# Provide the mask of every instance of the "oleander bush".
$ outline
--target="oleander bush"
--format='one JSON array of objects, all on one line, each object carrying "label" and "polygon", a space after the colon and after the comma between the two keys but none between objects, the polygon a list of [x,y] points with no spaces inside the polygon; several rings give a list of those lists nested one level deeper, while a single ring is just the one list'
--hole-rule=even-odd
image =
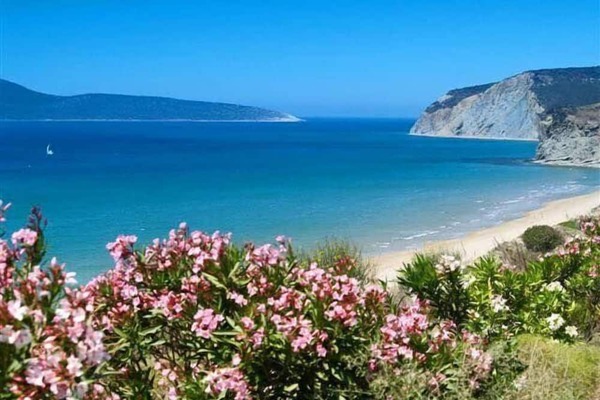
[{"label": "oleander bush", "polygon": [[448,256],[437,258],[419,256],[399,273],[399,283],[410,293],[430,302],[434,313],[440,318],[447,318],[456,322],[460,328],[468,329],[491,339],[526,333],[534,333],[569,342],[581,339],[589,339],[600,329],[600,224],[598,218],[586,218],[581,221],[582,236],[568,241],[556,251],[528,264],[524,270],[519,270],[511,265],[504,264],[492,257],[482,258],[470,265],[463,265],[460,261]]},{"label": "oleander bush", "polygon": [[[510,386],[520,368],[509,342],[490,343],[461,324],[432,312],[434,306],[417,298],[398,304],[382,286],[356,279],[365,275],[361,263],[349,254],[327,252],[308,259],[296,256],[287,238],[277,237],[277,244],[234,246],[229,235],[190,232],[185,224],[171,231],[167,238],[136,249],[136,236],[120,236],[106,247],[115,260],[115,267],[84,286],[74,287],[73,277],[54,259],[46,266],[42,215],[36,210],[28,226],[12,234],[10,242],[0,238],[0,399],[260,399],[499,398]],[[4,219],[6,207],[0,207],[0,220]]]},{"label": "oleander bush", "polygon": [[551,251],[563,243],[563,237],[559,231],[552,227],[547,225],[535,225],[537,226],[532,226],[526,229],[522,236],[522,239],[527,249],[533,251],[542,253]]},{"label": "oleander bush", "polygon": [[[103,365],[109,357],[106,351],[102,330],[92,327],[92,304],[82,291],[69,289],[68,285],[74,283],[73,274],[64,272],[64,267],[53,258],[45,269],[40,267],[44,252],[43,219],[38,210],[34,210],[27,226],[11,235],[10,241],[0,239],[0,399],[52,399],[96,398],[103,388],[93,383],[101,380]],[[4,220],[4,211],[8,208],[0,203],[0,222]]]}]

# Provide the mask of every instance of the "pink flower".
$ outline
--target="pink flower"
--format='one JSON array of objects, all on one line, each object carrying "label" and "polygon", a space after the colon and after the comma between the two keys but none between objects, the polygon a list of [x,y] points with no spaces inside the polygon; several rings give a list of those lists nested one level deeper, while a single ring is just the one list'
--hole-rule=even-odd
[{"label": "pink flower", "polygon": [[80,360],[76,357],[70,355],[67,359],[67,366],[66,368],[69,373],[73,376],[78,377],[82,375],[83,373],[83,365]]},{"label": "pink flower", "polygon": [[196,333],[196,335],[204,338],[209,339],[213,331],[216,330],[220,322],[224,320],[223,316],[219,314],[215,314],[214,310],[210,309],[202,309],[197,312],[194,316],[194,322],[191,327],[192,331]]},{"label": "pink flower", "polygon": [[248,317],[242,317],[240,320],[240,322],[242,326],[245,330],[251,330],[253,329],[255,325],[253,321],[253,320]]},{"label": "pink flower", "polygon": [[240,306],[244,306],[248,304],[248,302],[244,297],[244,296],[236,292],[229,292],[227,296],[228,298],[233,300],[236,304]]},{"label": "pink flower", "polygon": [[237,368],[222,368],[210,373],[206,378],[207,384],[206,393],[225,398],[225,394],[230,393],[234,395],[234,400],[246,400],[251,398],[248,385],[242,371]]},{"label": "pink flower", "polygon": [[137,236],[133,235],[121,235],[117,237],[115,242],[107,243],[106,247],[113,259],[117,261],[133,254],[133,246],[137,241]]},{"label": "pink flower", "polygon": [[14,245],[16,246],[21,245],[30,247],[34,245],[36,241],[38,236],[37,232],[27,228],[23,228],[18,231],[13,233],[11,238]]}]

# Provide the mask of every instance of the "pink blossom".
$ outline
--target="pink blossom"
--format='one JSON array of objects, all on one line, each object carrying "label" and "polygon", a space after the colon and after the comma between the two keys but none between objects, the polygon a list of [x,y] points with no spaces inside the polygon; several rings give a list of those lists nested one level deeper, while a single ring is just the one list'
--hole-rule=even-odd
[{"label": "pink blossom", "polygon": [[192,325],[192,331],[196,333],[196,335],[204,338],[209,339],[213,331],[217,329],[218,325],[224,320],[223,316],[219,314],[215,314],[214,310],[210,309],[202,309],[197,312],[194,316],[194,322]]},{"label": "pink blossom", "polygon": [[218,396],[223,396],[228,392],[234,395],[234,400],[246,400],[251,398],[250,395],[248,384],[242,372],[237,368],[220,368],[208,374],[206,378],[207,384],[206,393],[212,394]]},{"label": "pink blossom", "polygon": [[23,228],[18,231],[13,233],[11,237],[12,241],[15,246],[21,245],[30,247],[34,245],[37,240],[37,236],[38,236],[37,232],[32,230],[28,228]]},{"label": "pink blossom", "polygon": [[107,249],[115,261],[125,258],[133,253],[132,247],[137,241],[137,236],[133,235],[121,235],[117,237],[115,242],[108,243],[106,246]]},{"label": "pink blossom", "polygon": [[233,300],[236,304],[240,306],[244,306],[248,304],[248,302],[244,297],[244,296],[236,292],[229,292],[227,296],[228,298]]}]

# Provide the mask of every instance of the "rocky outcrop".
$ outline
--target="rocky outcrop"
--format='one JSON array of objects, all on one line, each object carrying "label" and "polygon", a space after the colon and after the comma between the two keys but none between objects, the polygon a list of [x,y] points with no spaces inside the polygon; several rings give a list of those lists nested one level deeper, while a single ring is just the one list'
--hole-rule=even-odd
[{"label": "rocky outcrop", "polygon": [[600,67],[549,69],[525,72],[495,83],[452,90],[428,107],[411,129],[411,134],[434,136],[541,140],[536,159],[543,162],[587,165],[598,163],[598,123],[599,115],[597,105],[600,101]]},{"label": "rocky outcrop", "polygon": [[536,161],[546,163],[562,165],[600,166],[600,102],[592,105],[575,108],[569,108],[557,110],[553,113],[548,115],[546,120],[542,122],[542,131],[536,155]]}]

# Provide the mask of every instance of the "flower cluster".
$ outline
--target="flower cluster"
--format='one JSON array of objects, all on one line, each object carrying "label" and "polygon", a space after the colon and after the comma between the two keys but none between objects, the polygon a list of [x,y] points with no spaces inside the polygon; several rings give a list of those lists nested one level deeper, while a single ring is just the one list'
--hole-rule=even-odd
[{"label": "flower cluster", "polygon": [[[12,395],[23,399],[44,398],[49,394],[58,399],[83,398],[94,395],[94,390],[88,382],[95,376],[96,368],[109,358],[103,342],[103,333],[93,328],[90,322],[91,301],[81,291],[71,289],[67,286],[75,283],[74,274],[66,273],[63,265],[52,259],[49,266],[44,268],[37,264],[43,249],[43,236],[41,232],[41,215],[35,210],[29,225],[11,235],[11,244],[0,238],[0,365],[13,365],[7,369],[0,368],[0,382]],[[3,213],[8,207],[0,207]]]}]

